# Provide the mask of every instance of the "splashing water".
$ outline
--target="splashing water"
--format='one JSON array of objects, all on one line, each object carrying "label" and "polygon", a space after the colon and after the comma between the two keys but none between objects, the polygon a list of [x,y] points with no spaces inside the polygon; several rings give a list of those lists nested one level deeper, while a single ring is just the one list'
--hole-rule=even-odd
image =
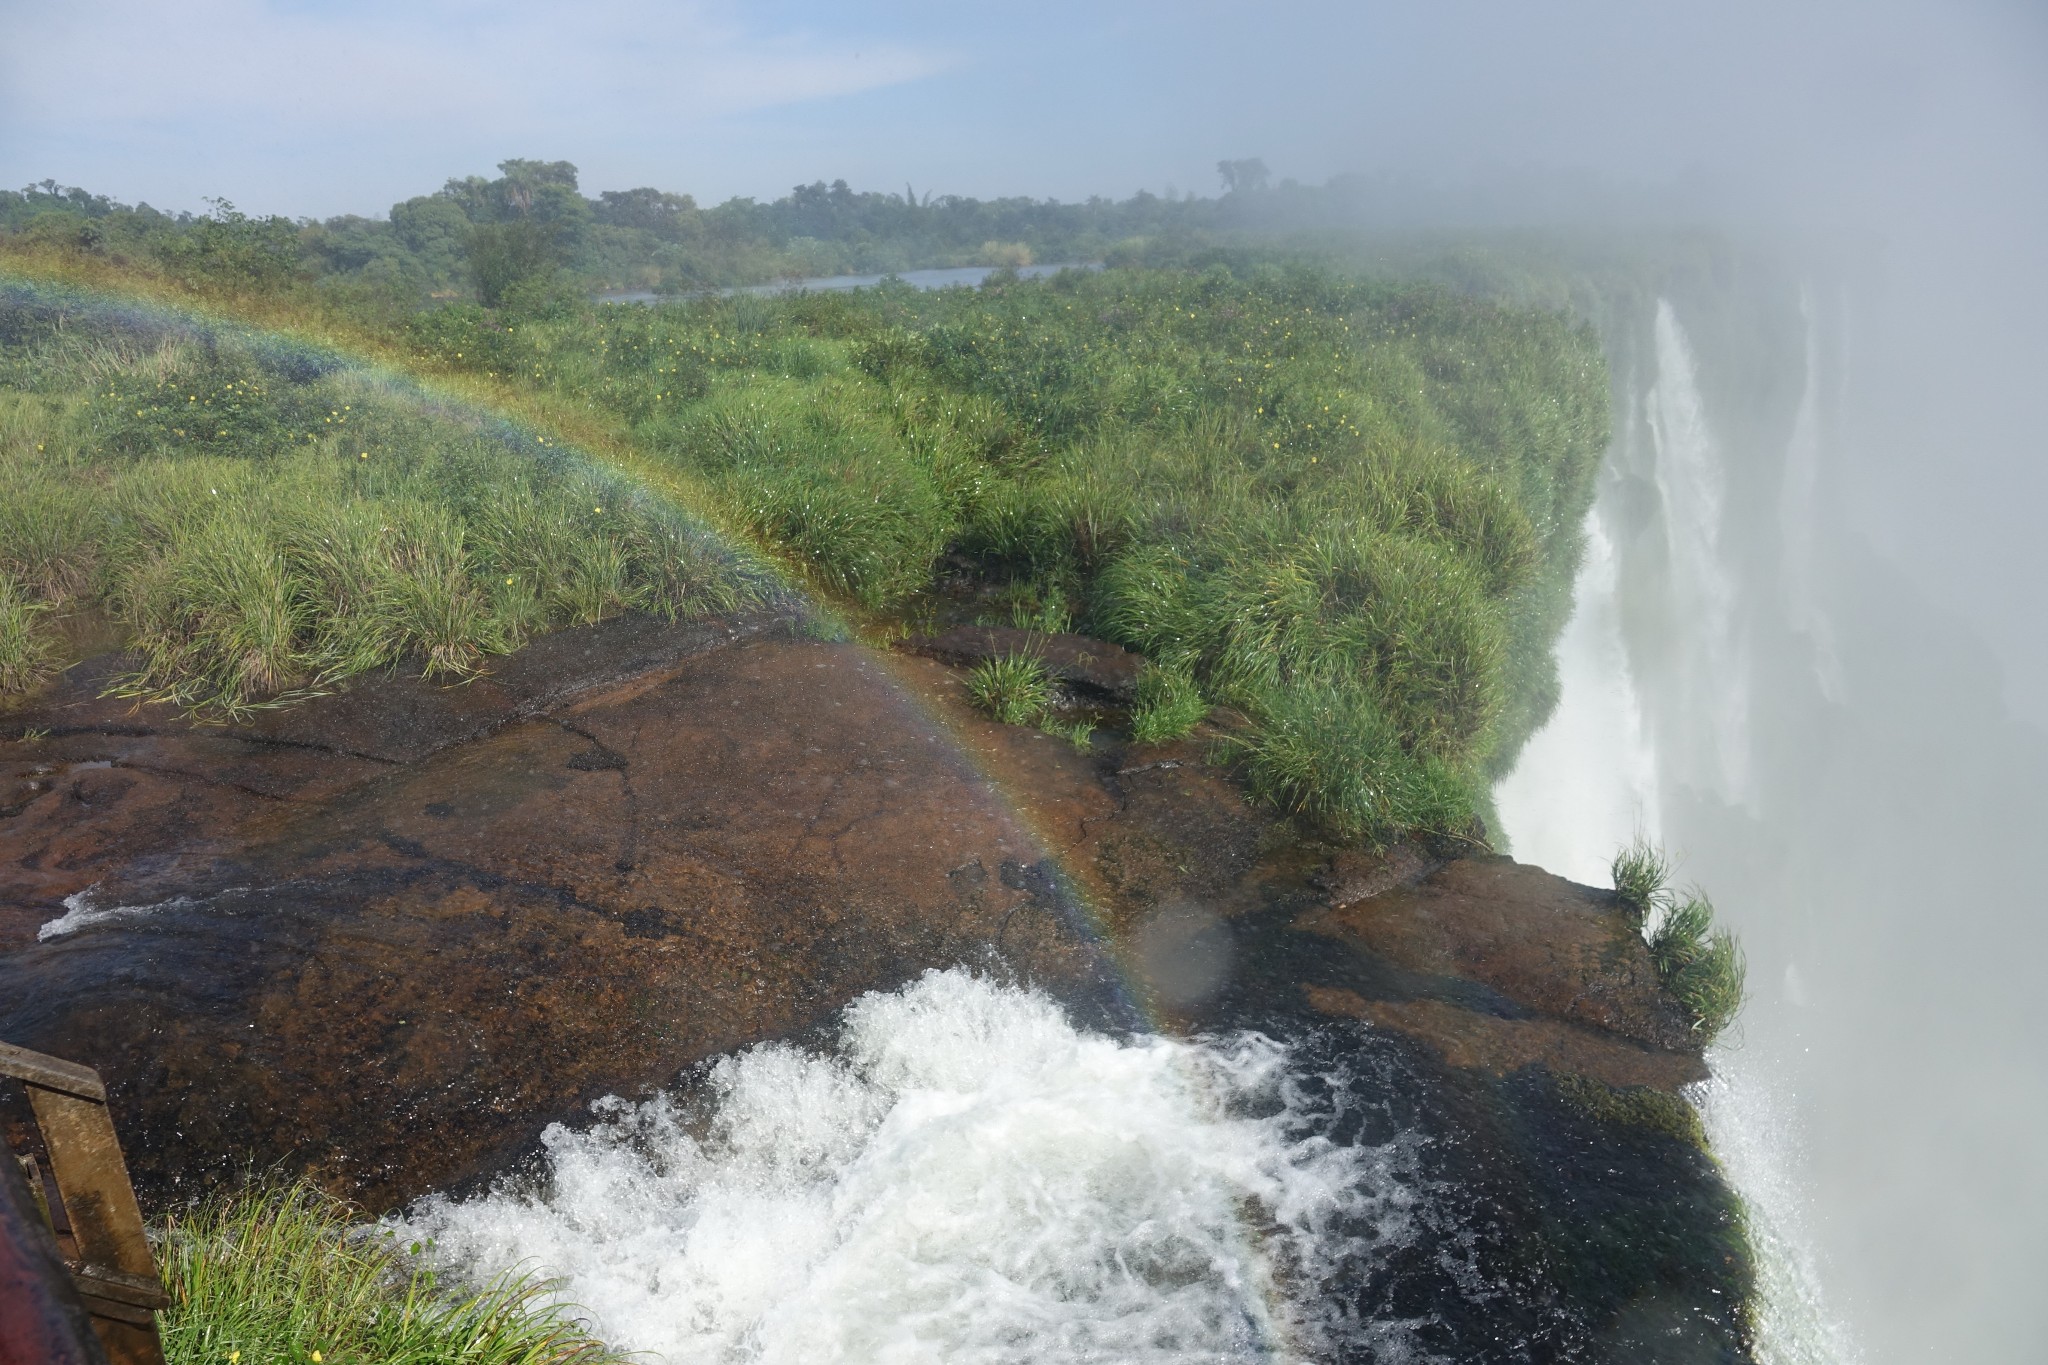
[{"label": "splashing water", "polygon": [[1722,1046],[1708,1054],[1712,1077],[1689,1092],[1731,1185],[1743,1194],[1747,1231],[1758,1265],[1756,1358],[1764,1365],[1858,1365],[1863,1357],[1843,1324],[1823,1302],[1814,1238],[1806,1226],[1807,1201],[1794,1174],[1801,1136],[1786,1116],[1795,1112],[1790,1096],[1754,1053]]},{"label": "splashing water", "polygon": [[481,1277],[515,1265],[540,1266],[608,1341],[678,1362],[828,1362],[1227,1361],[1288,1359],[1317,1334],[1313,1304],[1361,1236],[1398,1241],[1407,1207],[1380,1149],[1336,1146],[1310,1132],[1289,1093],[1286,1049],[1258,1035],[1202,1043],[1147,1036],[1119,1040],[1077,1031],[1048,998],[951,970],[853,1004],[830,1054],[767,1043],[716,1063],[696,1108],[668,1094],[640,1104],[608,1098],[588,1131],[547,1130],[542,1180],[461,1203],[432,1197],[399,1226],[404,1235],[433,1238],[435,1258],[464,1276]]},{"label": "splashing water", "polygon": [[[96,906],[91,901],[94,887],[63,898],[65,914],[40,925],[37,935],[37,942],[46,942],[77,933],[95,926],[139,919],[161,911],[189,909],[201,906],[204,902],[181,895],[159,903],[136,905]],[[230,895],[247,889],[236,887],[217,894]]]}]

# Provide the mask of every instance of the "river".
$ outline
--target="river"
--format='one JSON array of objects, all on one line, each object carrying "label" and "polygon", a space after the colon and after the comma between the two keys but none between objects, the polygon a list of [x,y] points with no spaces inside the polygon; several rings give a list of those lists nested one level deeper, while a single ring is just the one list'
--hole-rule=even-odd
[{"label": "river", "polygon": [[[978,287],[992,274],[1006,267],[965,266],[921,269],[879,274],[854,274],[788,279],[747,286],[734,286],[708,291],[720,295],[745,294],[763,296],[807,292],[823,292],[870,288],[892,279],[922,290],[956,287]],[[676,301],[692,295],[642,291],[611,292],[599,296],[601,302],[650,304]],[[1090,270],[1102,268],[1097,263],[1065,263],[1016,266],[1013,273],[1020,279],[1044,278],[1069,269]]]}]

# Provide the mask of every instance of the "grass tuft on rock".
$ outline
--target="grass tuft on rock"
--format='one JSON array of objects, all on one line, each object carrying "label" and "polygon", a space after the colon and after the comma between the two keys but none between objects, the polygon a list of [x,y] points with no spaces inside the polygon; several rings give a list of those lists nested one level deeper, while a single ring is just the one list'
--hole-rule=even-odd
[{"label": "grass tuft on rock", "polygon": [[1135,706],[1130,717],[1131,738],[1138,743],[1160,743],[1185,736],[1206,718],[1210,709],[1195,680],[1183,670],[1147,665],[1140,673]]},{"label": "grass tuft on rock", "polygon": [[1736,1018],[1746,998],[1746,959],[1732,931],[1715,928],[1712,901],[1696,889],[1681,898],[1670,889],[1671,863],[1661,849],[1640,838],[1616,854],[1611,867],[1615,892],[1638,932],[1646,930],[1649,954],[1660,981],[1685,1010],[1695,1032],[1710,1043]]},{"label": "grass tuft on rock", "polygon": [[967,689],[971,702],[984,713],[1005,724],[1032,725],[1040,723],[1050,712],[1053,698],[1053,682],[1042,661],[1034,656],[1012,654],[986,660],[976,666],[967,677]]},{"label": "grass tuft on rock", "polygon": [[1671,867],[1662,850],[1645,839],[1639,837],[1615,855],[1610,868],[1614,890],[1626,909],[1635,928],[1641,931],[1656,913],[1668,906]]},{"label": "grass tuft on rock", "polygon": [[418,1265],[390,1231],[364,1226],[359,1211],[305,1183],[264,1185],[212,1199],[165,1219],[157,1234],[159,1261],[171,1304],[159,1319],[169,1365],[214,1365],[231,1359],[249,1365],[315,1360],[418,1365],[595,1365],[627,1359],[590,1337],[562,1308],[546,1301],[547,1284],[529,1274],[501,1277],[480,1289],[449,1287]]}]

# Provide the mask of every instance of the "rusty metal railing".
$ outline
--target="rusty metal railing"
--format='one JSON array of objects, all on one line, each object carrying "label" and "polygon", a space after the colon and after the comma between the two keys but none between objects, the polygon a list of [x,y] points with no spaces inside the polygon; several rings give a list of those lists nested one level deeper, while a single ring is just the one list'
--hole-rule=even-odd
[{"label": "rusty metal railing", "polygon": [[[34,1161],[23,1161],[27,1191],[69,1273],[72,1288],[110,1365],[164,1365],[154,1312],[167,1304],[98,1073],[89,1068],[0,1042],[0,1074],[24,1083],[48,1161],[47,1174]],[[34,1258],[26,1248],[20,1254],[24,1265]]]}]

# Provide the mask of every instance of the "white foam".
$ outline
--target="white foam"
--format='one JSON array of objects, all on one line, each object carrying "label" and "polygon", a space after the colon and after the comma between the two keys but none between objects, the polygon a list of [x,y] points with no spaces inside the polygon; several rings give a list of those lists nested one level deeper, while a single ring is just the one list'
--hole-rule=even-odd
[{"label": "white foam", "polygon": [[1339,1148],[1309,1133],[1289,1097],[1285,1049],[1257,1035],[1206,1043],[1147,1037],[1118,1040],[1078,1031],[1046,997],[951,970],[854,1003],[830,1056],[771,1043],[719,1061],[708,1076],[709,1103],[693,1117],[675,1098],[601,1101],[596,1127],[546,1130],[543,1180],[463,1202],[429,1198],[398,1226],[406,1236],[432,1238],[437,1261],[471,1279],[521,1265],[559,1278],[558,1297],[579,1307],[602,1338],[676,1362],[1184,1362],[1289,1359],[1311,1337],[1320,1284],[1359,1243],[1400,1237],[1407,1203],[1376,1148]]},{"label": "white foam", "polygon": [[91,926],[140,917],[164,907],[189,903],[184,897],[153,905],[125,905],[95,908],[90,901],[94,887],[63,898],[66,914],[40,925],[36,941],[41,942],[76,933]]}]

